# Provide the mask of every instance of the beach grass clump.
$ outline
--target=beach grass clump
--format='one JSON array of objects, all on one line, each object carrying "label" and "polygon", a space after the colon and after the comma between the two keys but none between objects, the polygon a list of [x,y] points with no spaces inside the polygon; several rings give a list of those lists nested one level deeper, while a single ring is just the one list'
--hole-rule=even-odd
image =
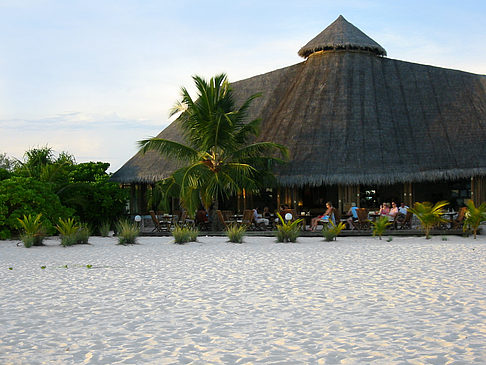
[{"label": "beach grass clump", "polygon": [[81,223],[79,226],[78,230],[76,233],[76,244],[88,244],[89,239],[91,231],[88,225],[84,223]]},{"label": "beach grass clump", "polygon": [[345,223],[341,222],[337,225],[335,225],[331,220],[328,225],[322,230],[322,233],[325,239],[325,241],[332,241],[336,239],[336,238],[345,227]]},{"label": "beach grass clump", "polygon": [[226,230],[226,234],[229,240],[229,242],[236,243],[242,243],[243,241],[243,237],[245,236],[246,232],[246,226],[244,225],[232,224],[228,226]]},{"label": "beach grass clump", "polygon": [[108,237],[110,232],[111,225],[110,222],[106,221],[104,223],[103,221],[99,227],[99,230],[101,237]]},{"label": "beach grass clump", "polygon": [[382,237],[382,236],[385,231],[392,223],[386,216],[382,216],[372,223],[371,221],[372,226],[372,230],[373,236],[378,236],[381,241]]},{"label": "beach grass clump", "polygon": [[116,225],[118,236],[118,240],[120,245],[137,244],[136,240],[140,232],[138,226],[134,223],[127,220],[120,220]]},{"label": "beach grass clump", "polygon": [[43,246],[43,240],[46,234],[41,220],[42,214],[40,213],[35,217],[29,214],[28,216],[24,215],[23,219],[17,218],[24,232],[20,236],[23,243],[26,248],[30,248],[32,246]]},{"label": "beach grass clump", "polygon": [[172,235],[174,239],[174,242],[178,244],[183,244],[191,241],[191,233],[189,229],[189,228],[177,225],[176,225],[172,232]]},{"label": "beach grass clump", "polygon": [[189,232],[189,236],[190,242],[196,242],[199,235],[199,229],[196,227],[188,227]]},{"label": "beach grass clump", "polygon": [[276,235],[277,239],[277,242],[290,242],[295,243],[300,235],[301,231],[300,223],[304,220],[300,219],[286,222],[278,212],[277,214],[281,223],[277,225],[277,231]]}]

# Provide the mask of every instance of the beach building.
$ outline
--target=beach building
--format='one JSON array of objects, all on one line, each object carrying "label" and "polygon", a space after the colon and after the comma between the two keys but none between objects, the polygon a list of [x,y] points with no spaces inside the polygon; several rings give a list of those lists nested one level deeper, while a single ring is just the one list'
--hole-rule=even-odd
[{"label": "beach building", "polygon": [[[398,200],[410,205],[417,201],[449,200],[453,206],[461,206],[464,200],[471,198],[477,203],[486,201],[486,76],[388,58],[385,49],[340,15],[336,20],[298,51],[304,62],[232,83],[237,105],[254,93],[261,92],[263,96],[255,100],[250,111],[250,120],[258,117],[262,119],[261,132],[257,140],[277,142],[290,148],[291,161],[277,171],[280,188],[266,189],[261,198],[266,204],[271,200],[274,207],[283,203],[298,209],[322,209],[323,201],[330,200],[344,212],[354,201],[365,207],[373,207],[384,201]],[[156,152],[151,151],[145,154],[137,153],[113,175],[112,180],[132,186],[132,212],[144,212],[144,193],[156,182],[168,176],[177,166],[175,162],[163,157]],[[157,137],[182,141],[177,119],[160,133]],[[238,205],[247,197],[238,197]]]}]

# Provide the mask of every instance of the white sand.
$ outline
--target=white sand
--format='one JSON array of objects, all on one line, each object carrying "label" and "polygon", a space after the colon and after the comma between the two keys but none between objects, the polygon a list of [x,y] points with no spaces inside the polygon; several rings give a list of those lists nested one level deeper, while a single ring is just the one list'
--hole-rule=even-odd
[{"label": "white sand", "polygon": [[117,246],[115,238],[90,238],[91,245],[62,248],[57,239],[49,239],[46,247],[25,248],[16,246],[17,241],[0,241],[0,364],[66,364],[215,363],[238,364],[250,363],[395,364],[486,364],[486,236],[477,238],[450,237],[444,242],[440,236],[428,241],[421,237],[405,238],[395,237],[392,242],[370,238],[341,238],[329,244],[320,238],[300,238],[297,244],[276,244],[273,238],[247,238],[243,245],[227,243],[225,238],[201,237],[199,242],[181,246],[172,244],[172,238],[140,238],[140,246]]}]

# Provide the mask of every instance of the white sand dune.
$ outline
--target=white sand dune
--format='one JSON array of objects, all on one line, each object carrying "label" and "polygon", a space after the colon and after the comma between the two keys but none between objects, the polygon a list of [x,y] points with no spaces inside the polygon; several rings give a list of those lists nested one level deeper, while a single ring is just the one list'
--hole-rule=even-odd
[{"label": "white sand dune", "polygon": [[486,236],[476,239],[457,237],[426,239],[395,237],[392,242],[364,237],[344,237],[330,243],[318,238],[300,238],[297,244],[276,244],[273,238],[247,237],[243,245],[227,243],[223,237],[200,237],[197,243],[176,246],[168,236],[139,238],[140,245],[118,247],[114,238],[90,238],[91,245],[62,248],[57,239],[47,239],[47,247],[22,248],[16,246],[17,241],[0,241],[0,364],[129,364],[152,363],[298,364],[303,363],[328,364],[486,364]]}]

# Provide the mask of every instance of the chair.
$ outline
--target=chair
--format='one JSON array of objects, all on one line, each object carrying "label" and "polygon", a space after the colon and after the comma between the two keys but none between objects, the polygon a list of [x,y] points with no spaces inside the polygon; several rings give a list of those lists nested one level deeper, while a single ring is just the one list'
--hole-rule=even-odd
[{"label": "chair", "polygon": [[467,213],[467,208],[465,207],[461,207],[458,212],[456,219],[454,219],[451,223],[451,228],[458,229],[458,228],[462,228],[464,221],[466,211]]},{"label": "chair", "polygon": [[222,210],[217,210],[216,213],[218,220],[218,230],[221,226],[225,231],[228,227],[229,221],[225,221],[225,220],[221,211]]},{"label": "chair", "polygon": [[411,226],[413,215],[414,214],[408,211],[407,212],[403,221],[402,222],[398,221],[396,223],[396,228],[399,229],[403,229],[408,228],[406,229],[411,229]]},{"label": "chair", "polygon": [[358,230],[363,230],[370,229],[371,222],[368,218],[368,209],[364,208],[358,208],[356,211],[358,218],[356,222],[354,222],[354,224]]},{"label": "chair", "polygon": [[150,210],[149,212],[151,217],[154,224],[154,228],[151,232],[158,231],[156,232],[170,231],[170,222],[163,221],[159,221],[159,220],[153,210]]}]

